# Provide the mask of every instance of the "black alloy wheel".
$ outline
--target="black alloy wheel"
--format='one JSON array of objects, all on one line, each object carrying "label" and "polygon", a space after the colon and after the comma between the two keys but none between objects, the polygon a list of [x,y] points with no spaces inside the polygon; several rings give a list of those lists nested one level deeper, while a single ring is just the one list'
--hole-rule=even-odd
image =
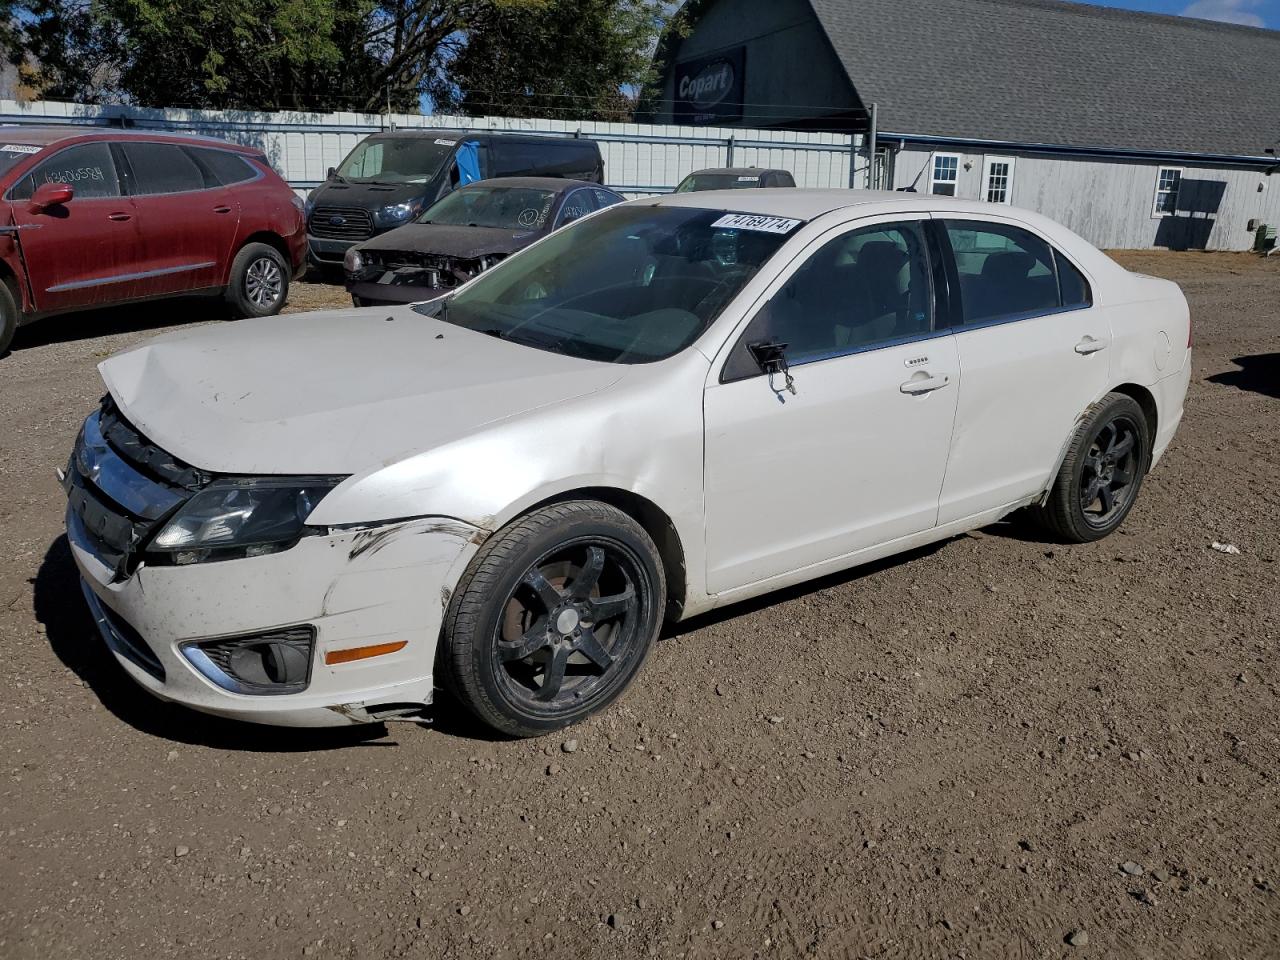
[{"label": "black alloy wheel", "polygon": [[528,568],[507,600],[495,637],[495,652],[501,661],[503,681],[512,697],[534,705],[567,706],[590,699],[608,684],[610,671],[616,669],[634,643],[641,625],[636,583],[643,581],[638,560],[621,544],[597,537],[562,546]]},{"label": "black alloy wheel", "polygon": [[1140,437],[1138,426],[1129,415],[1120,415],[1102,425],[1095,436],[1084,458],[1080,481],[1080,506],[1086,522],[1095,527],[1107,527],[1117,515],[1126,511],[1132,499],[1138,474],[1138,460]]},{"label": "black alloy wheel", "polygon": [[1095,404],[1083,415],[1070,441],[1061,466],[1043,504],[1035,511],[1042,526],[1063,542],[1082,543],[1101,539],[1119,527],[1135,503],[1151,459],[1151,428],[1146,413],[1133,397],[1122,393],[1111,393]]},{"label": "black alloy wheel", "polygon": [[502,528],[482,545],[450,598],[438,660],[438,672],[466,707],[492,728],[514,736],[537,736],[568,726],[607,706],[630,685],[658,634],[666,608],[666,584],[662,560],[649,534],[631,517],[615,507],[595,500],[557,502],[537,509]]}]

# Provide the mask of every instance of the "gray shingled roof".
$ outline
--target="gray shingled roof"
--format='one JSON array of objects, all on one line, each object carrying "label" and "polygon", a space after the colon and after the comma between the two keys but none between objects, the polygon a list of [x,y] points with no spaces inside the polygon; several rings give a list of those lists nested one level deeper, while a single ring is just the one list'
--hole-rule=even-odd
[{"label": "gray shingled roof", "polygon": [[864,104],[878,103],[880,129],[888,132],[1012,142],[1257,157],[1280,140],[1280,32],[1050,0],[809,0]]}]

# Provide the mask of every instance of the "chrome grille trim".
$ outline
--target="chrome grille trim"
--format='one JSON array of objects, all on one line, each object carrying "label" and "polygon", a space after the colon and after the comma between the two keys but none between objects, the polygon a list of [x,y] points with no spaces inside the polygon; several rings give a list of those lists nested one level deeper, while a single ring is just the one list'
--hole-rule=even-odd
[{"label": "chrome grille trim", "polygon": [[131,662],[160,682],[165,682],[166,673],[162,663],[145,641],[134,629],[106,607],[87,584],[81,578],[81,588],[99,632],[109,648],[115,653]]},{"label": "chrome grille trim", "polygon": [[68,496],[68,532],[85,552],[111,571],[114,580],[123,580],[130,574],[140,547],[167,518],[209,481],[206,474],[179,461],[149,442],[120,416],[108,396],[99,411],[88,416],[79,434],[62,484]]},{"label": "chrome grille trim", "polygon": [[150,479],[120,457],[108,444],[101,432],[100,411],[91,415],[85,421],[81,442],[76,446],[75,465],[82,478],[93,483],[102,494],[134,516],[155,521],[164,516],[186,499],[185,493]]}]

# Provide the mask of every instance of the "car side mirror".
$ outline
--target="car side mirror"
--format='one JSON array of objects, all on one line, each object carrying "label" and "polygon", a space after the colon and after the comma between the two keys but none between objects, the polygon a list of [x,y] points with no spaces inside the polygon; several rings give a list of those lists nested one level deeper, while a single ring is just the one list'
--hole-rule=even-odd
[{"label": "car side mirror", "polygon": [[333,180],[337,178],[337,171],[335,167],[328,167],[326,174],[326,180]]},{"label": "car side mirror", "polygon": [[74,188],[68,184],[50,182],[42,184],[36,188],[31,197],[30,208],[33,212],[40,212],[50,207],[63,205],[70,202],[74,196]]},{"label": "car side mirror", "polygon": [[749,343],[747,348],[764,374],[774,374],[782,372],[786,367],[785,353],[788,343],[773,341]]},{"label": "car side mirror", "polygon": [[784,389],[793,395],[797,393],[786,357],[787,343],[776,341],[748,343],[747,348],[762,371],[768,378],[770,388],[782,399],[781,392],[774,384],[774,376],[781,375],[784,379]]}]

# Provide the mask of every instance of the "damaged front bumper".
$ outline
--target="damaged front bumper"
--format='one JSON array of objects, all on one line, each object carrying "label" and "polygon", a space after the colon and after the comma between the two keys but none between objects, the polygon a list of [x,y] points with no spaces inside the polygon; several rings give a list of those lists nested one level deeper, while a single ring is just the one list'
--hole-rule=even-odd
[{"label": "damaged front bumper", "polygon": [[[364,529],[337,529],[304,538],[291,549],[265,556],[179,566],[139,565],[124,580],[95,554],[95,546],[73,511],[67,510],[68,537],[89,605],[103,638],[125,671],[150,694],[203,712],[240,720],[287,726],[335,726],[375,721],[409,713],[431,703],[436,645],[451,591],[487,532],[451,518],[421,518]],[[282,693],[239,683],[223,669],[230,661],[220,653],[242,641],[286,635],[309,657],[305,682]],[[395,649],[385,654],[343,662],[339,652],[368,647]]]},{"label": "damaged front bumper", "polygon": [[432,300],[451,293],[454,288],[436,287],[394,282],[366,281],[355,281],[348,279],[346,286],[354,301],[360,306],[375,306],[400,305]]}]

